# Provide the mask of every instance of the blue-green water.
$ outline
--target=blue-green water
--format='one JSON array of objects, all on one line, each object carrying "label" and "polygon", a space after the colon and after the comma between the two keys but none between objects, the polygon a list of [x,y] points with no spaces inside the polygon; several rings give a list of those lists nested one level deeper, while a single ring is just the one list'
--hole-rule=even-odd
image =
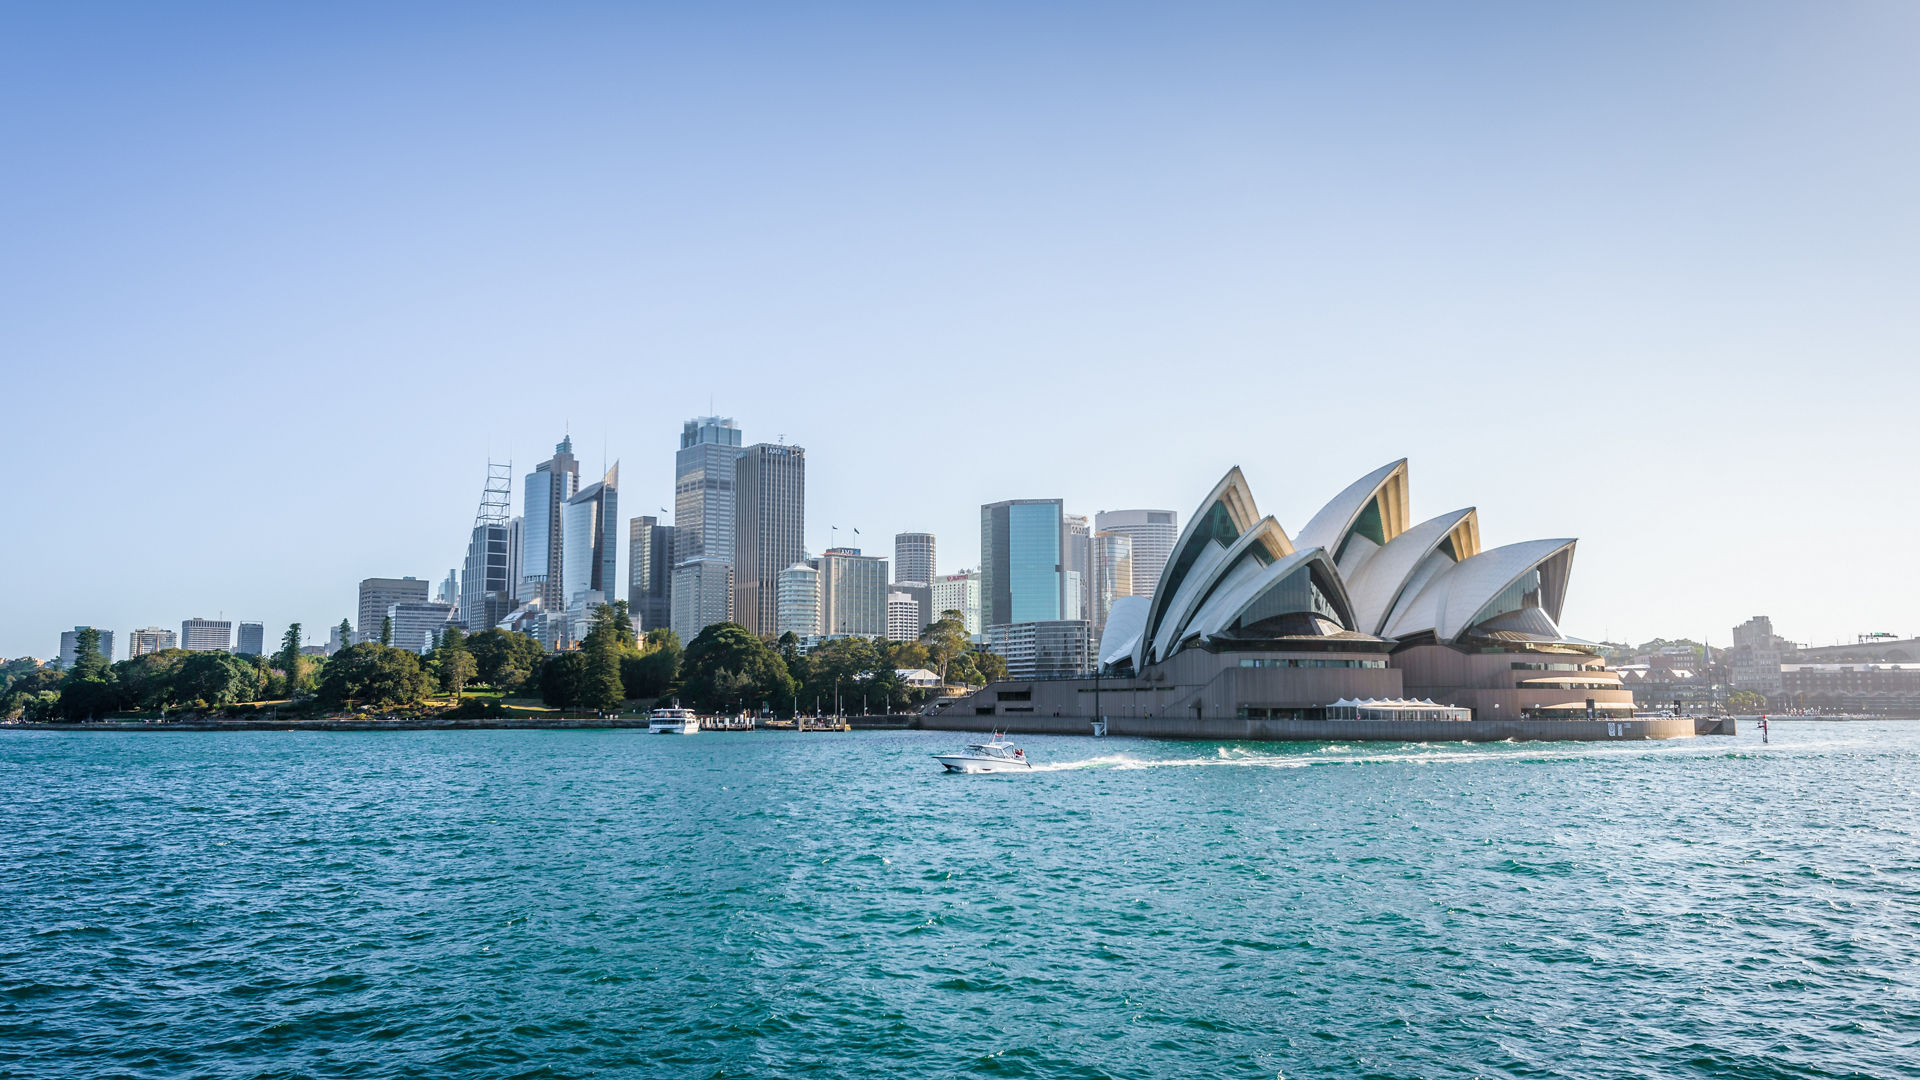
[{"label": "blue-green water", "polygon": [[0,733],[0,1077],[946,1077],[1920,1076],[1920,725],[1778,724],[1769,747],[1756,734],[1655,744],[1470,746],[1194,744],[1055,738],[1021,740],[1050,770],[1022,776],[942,776],[927,755],[961,740],[937,733],[648,735],[628,732],[102,734]]}]

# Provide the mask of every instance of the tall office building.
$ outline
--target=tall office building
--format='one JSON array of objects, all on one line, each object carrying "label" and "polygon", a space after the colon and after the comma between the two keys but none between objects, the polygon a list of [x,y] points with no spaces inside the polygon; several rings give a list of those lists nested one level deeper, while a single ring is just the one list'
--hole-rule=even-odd
[{"label": "tall office building", "polygon": [[982,634],[980,578],[976,571],[964,570],[954,574],[936,575],[930,586],[930,618],[936,620],[948,610],[960,612],[967,632],[970,636]]},{"label": "tall office building", "polygon": [[[364,579],[359,586],[357,621],[355,626],[354,643],[379,642],[382,625],[393,605],[401,603],[428,603],[428,582],[409,576],[400,579],[382,578]],[[183,630],[183,642],[187,638]]]},{"label": "tall office building", "polygon": [[1099,641],[1115,599],[1132,595],[1132,537],[1125,533],[1108,531],[1097,533],[1091,538],[1092,563],[1091,580],[1091,620],[1094,641]]},{"label": "tall office building", "polygon": [[232,622],[225,620],[210,620],[194,618],[183,621],[179,637],[180,647],[188,651],[205,652],[232,652]]},{"label": "tall office building", "polygon": [[[78,656],[78,639],[80,632],[91,628],[83,625],[61,633],[59,657],[59,665],[62,670],[71,671]],[[99,652],[109,662],[113,662],[113,631],[96,629],[99,636]]]},{"label": "tall office building", "polygon": [[631,616],[638,619],[640,632],[671,627],[671,585],[675,556],[675,530],[672,526],[660,524],[654,516],[639,516],[629,520],[629,572],[627,597]]},{"label": "tall office building", "polygon": [[733,494],[735,529],[733,545],[734,587],[733,620],[758,636],[775,635],[779,573],[804,557],[805,453],[802,447],[761,443],[748,447],[736,458]]},{"label": "tall office building", "polygon": [[514,515],[507,523],[508,553],[508,586],[509,598],[516,607],[524,598],[520,591],[520,584],[523,579],[523,551],[524,517]]},{"label": "tall office building", "polygon": [[830,548],[819,558],[822,633],[831,636],[855,635],[881,637],[887,633],[887,615],[888,571],[886,558],[863,556],[857,548]]},{"label": "tall office building", "polygon": [[234,650],[237,655],[248,656],[265,656],[265,636],[264,625],[259,622],[250,622],[242,621],[238,627],[237,641]]},{"label": "tall office building", "polygon": [[778,574],[775,622],[775,634],[780,637],[790,632],[803,639],[822,634],[820,612],[821,602],[819,569],[807,562],[801,560],[783,570]]},{"label": "tall office building", "polygon": [[936,542],[933,534],[920,532],[902,532],[894,537],[894,580],[899,583],[930,583],[935,575],[936,561]]},{"label": "tall office building", "polygon": [[523,498],[522,557],[521,579],[516,589],[516,599],[521,603],[537,598],[548,612],[564,611],[566,604],[563,563],[564,549],[564,507],[578,490],[579,466],[568,437],[557,444],[555,456],[535,466],[535,471],[526,475]]},{"label": "tall office building", "polygon": [[455,607],[449,603],[423,601],[419,602],[402,602],[391,605],[383,617],[392,619],[392,647],[423,654],[433,647],[442,633],[450,626],[455,625]]},{"label": "tall office building", "polygon": [[676,556],[682,562],[697,558],[716,558],[731,563],[735,530],[734,507],[735,460],[741,454],[742,434],[732,419],[706,415],[685,421],[676,460],[675,500]]},{"label": "tall office building", "polygon": [[488,464],[488,477],[472,528],[457,593],[444,602],[457,603],[459,620],[467,633],[480,633],[494,627],[517,607],[514,597],[515,573],[513,565],[514,528],[511,516],[512,464]]},{"label": "tall office building", "polygon": [[706,626],[732,621],[732,565],[724,559],[698,557],[682,561],[674,568],[670,590],[671,611],[670,626],[683,644],[689,644]]},{"label": "tall office building", "polygon": [[916,641],[922,628],[920,621],[920,606],[913,596],[903,591],[893,590],[887,594],[887,638],[896,641]]},{"label": "tall office building", "polygon": [[562,567],[563,594],[569,609],[587,592],[599,592],[604,597],[616,594],[618,541],[617,532],[618,511],[617,496],[619,466],[617,460],[600,481],[580,490],[566,501],[563,512]]},{"label": "tall office building", "polygon": [[1068,597],[1062,549],[1065,532],[1061,499],[1043,500],[1011,500],[981,506],[981,586],[982,620],[987,627],[1022,622],[1056,621],[1073,616],[1063,608]]},{"label": "tall office building", "polygon": [[1159,510],[1120,510],[1099,512],[1095,515],[1094,528],[1095,533],[1112,532],[1128,535],[1132,541],[1132,559],[1133,595],[1152,597],[1178,535],[1177,515],[1173,511]]},{"label": "tall office building", "polygon": [[434,598],[436,602],[444,603],[453,606],[458,606],[460,595],[457,568],[450,568],[447,577],[441,582]]},{"label": "tall office building", "polygon": [[133,630],[130,635],[129,659],[150,653],[176,648],[177,636],[174,631],[156,627]]},{"label": "tall office building", "polygon": [[1090,621],[1092,616],[1092,563],[1091,532],[1086,515],[1063,515],[1062,572],[1066,576],[1063,582],[1067,597],[1062,610],[1066,618]]}]

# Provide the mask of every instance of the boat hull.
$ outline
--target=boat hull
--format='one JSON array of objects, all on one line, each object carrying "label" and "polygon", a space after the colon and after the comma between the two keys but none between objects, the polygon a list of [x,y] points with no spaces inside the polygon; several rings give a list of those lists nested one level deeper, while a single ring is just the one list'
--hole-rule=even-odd
[{"label": "boat hull", "polygon": [[1018,772],[1030,771],[1032,767],[1029,763],[1012,761],[961,754],[954,755],[934,755],[935,759],[941,763],[947,771],[965,773]]},{"label": "boat hull", "polygon": [[649,733],[662,734],[693,734],[700,730],[697,723],[691,722],[649,725]]}]

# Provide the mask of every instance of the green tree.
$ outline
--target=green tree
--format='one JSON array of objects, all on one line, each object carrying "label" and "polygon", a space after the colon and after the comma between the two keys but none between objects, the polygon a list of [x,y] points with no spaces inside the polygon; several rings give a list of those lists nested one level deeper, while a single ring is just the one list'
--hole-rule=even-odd
[{"label": "green tree", "polygon": [[465,639],[465,647],[475,660],[477,680],[505,693],[521,690],[540,669],[546,650],[540,642],[529,635],[508,631],[495,627]]},{"label": "green tree", "polygon": [[1738,714],[1762,713],[1768,706],[1767,699],[1760,693],[1750,690],[1735,690],[1728,696],[1727,711]]},{"label": "green tree", "polygon": [[639,644],[639,651],[622,659],[621,670],[626,697],[638,699],[654,699],[666,695],[674,684],[679,674],[683,651],[678,636],[668,629],[658,628],[649,631]]},{"label": "green tree", "polygon": [[799,692],[806,708],[818,707],[823,713],[835,709],[836,695],[848,708],[859,709],[861,694],[868,692],[868,684],[877,671],[887,664],[880,646],[870,639],[859,637],[831,639],[813,648],[806,657],[805,681]]},{"label": "green tree", "polygon": [[1007,679],[1008,671],[1005,659],[987,649],[973,649],[968,655],[980,677],[983,684]]},{"label": "green tree", "polygon": [[283,637],[280,649],[274,662],[287,677],[290,685],[297,682],[301,665],[302,627],[299,622],[291,623]]},{"label": "green tree", "polygon": [[351,624],[348,619],[343,618],[338,628],[341,649],[353,643],[353,632]]},{"label": "green tree", "polygon": [[776,706],[791,700],[793,684],[781,658],[761,639],[735,623],[721,623],[708,626],[688,645],[682,660],[682,693],[690,707],[703,711],[716,712],[758,708],[763,702]]},{"label": "green tree", "polygon": [[434,654],[434,663],[442,689],[451,694],[458,701],[465,687],[475,676],[477,667],[474,657],[468,649],[464,632],[458,626],[449,626],[443,633]]},{"label": "green tree", "polygon": [[944,686],[947,681],[950,667],[955,659],[961,656],[968,650],[970,643],[962,613],[956,610],[946,610],[922,634],[921,640],[926,646],[929,661]]},{"label": "green tree", "polygon": [[76,634],[76,650],[74,662],[68,673],[69,680],[88,681],[103,681],[108,678],[111,661],[101,653],[101,633],[93,627],[83,627]]},{"label": "green tree", "polygon": [[177,689],[180,669],[195,654],[179,649],[167,649],[141,655],[115,665],[114,670],[126,708],[147,711],[158,711],[180,702]]},{"label": "green tree", "polygon": [[224,652],[196,652],[188,655],[181,663],[173,679],[173,695],[180,703],[196,702],[208,707],[216,707],[255,699],[263,688],[262,674],[249,660]]},{"label": "green tree", "polygon": [[581,652],[586,656],[586,670],[579,692],[579,704],[597,713],[616,709],[625,695],[622,673],[622,660],[633,653],[631,621],[624,615],[625,603],[602,605],[594,610],[592,626],[582,643]]},{"label": "green tree", "polygon": [[383,616],[380,630],[379,643],[383,646],[392,647],[393,624],[390,616]]},{"label": "green tree", "polygon": [[543,702],[552,707],[564,709],[579,706],[585,694],[588,675],[588,659],[582,651],[573,650],[554,654],[543,663],[538,677]]},{"label": "green tree", "polygon": [[318,699],[334,708],[356,703],[382,707],[403,706],[424,700],[429,688],[428,680],[416,653],[375,643],[365,643],[344,648],[330,658],[323,673],[318,691]]}]

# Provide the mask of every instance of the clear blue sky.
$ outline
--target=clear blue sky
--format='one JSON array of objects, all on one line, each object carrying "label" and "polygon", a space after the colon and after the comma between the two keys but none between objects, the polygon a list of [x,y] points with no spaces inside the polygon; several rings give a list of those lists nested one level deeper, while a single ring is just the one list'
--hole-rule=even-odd
[{"label": "clear blue sky", "polygon": [[1920,634],[1913,489],[1920,268],[1920,5],[1743,3],[1364,5],[692,5],[9,5],[0,16],[0,346],[6,500],[0,655],[53,655],[59,630],[84,621],[119,631],[205,614],[323,629],[350,613],[363,576],[440,577],[461,558],[490,453],[528,469],[569,427],[588,470],[619,457],[626,515],[668,506],[679,422],[714,405],[758,441],[782,436],[809,449],[809,542],[838,525],[884,551],[902,528],[937,532],[943,570],[974,562],[980,502],[1059,495],[1077,512],[1141,505],[1188,510],[1230,464],[1244,467],[1262,507],[1294,530],[1354,475],[1408,455],[1417,517],[1476,503],[1487,543],[1580,536],[1566,624],[1581,636],[1711,635],[1764,612],[1790,637],[1823,643],[1873,629]]}]

